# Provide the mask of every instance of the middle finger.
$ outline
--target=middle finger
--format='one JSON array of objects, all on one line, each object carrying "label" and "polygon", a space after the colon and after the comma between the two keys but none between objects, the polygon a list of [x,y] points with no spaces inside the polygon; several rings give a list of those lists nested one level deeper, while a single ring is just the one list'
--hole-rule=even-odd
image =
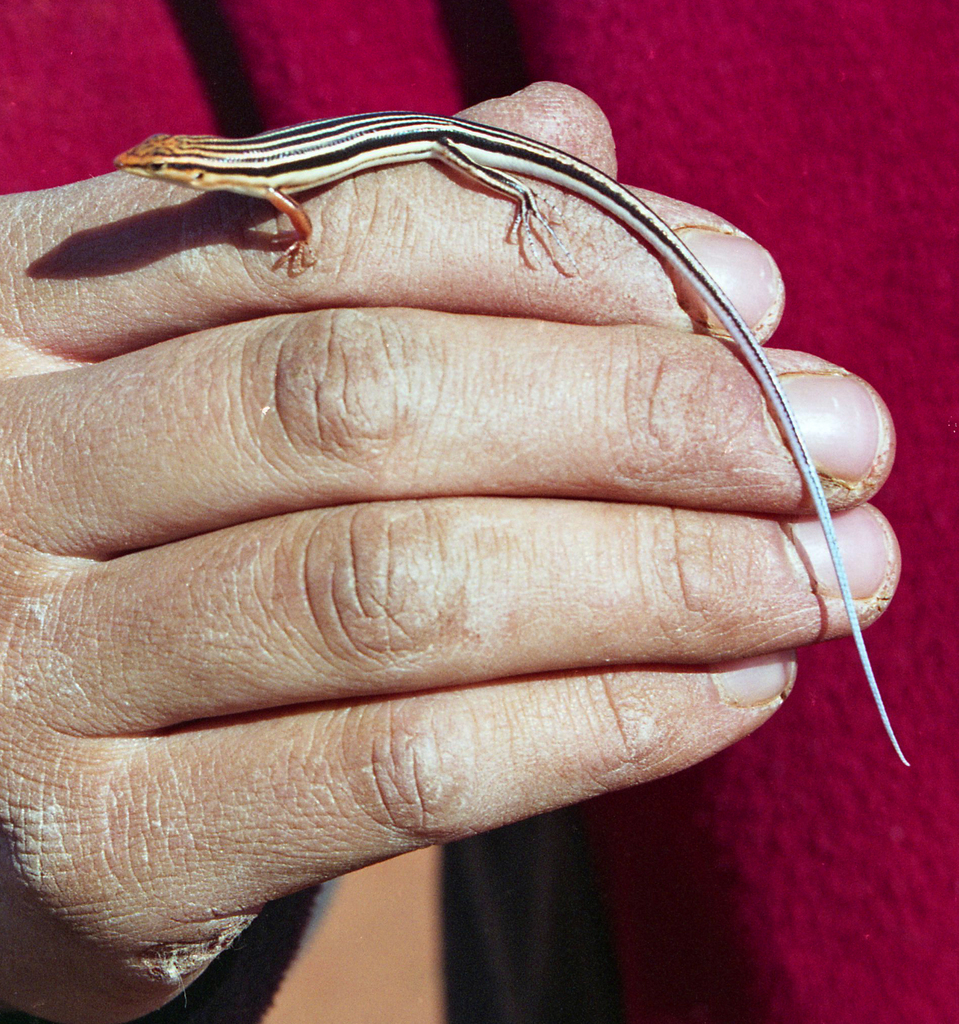
[{"label": "middle finger", "polygon": [[[398,309],[353,310],[281,316],[201,333],[79,369],[7,382],[3,400],[22,470],[11,478],[5,525],[27,543],[52,553],[102,558],[254,519],[322,506],[373,500],[467,494],[585,497],[776,513],[800,508],[802,485],[752,376],[723,344],[708,338],[637,326],[593,327]],[[779,370],[792,366],[840,382],[850,380],[817,359],[779,353]],[[862,388],[864,414],[889,430],[885,413]]]}]

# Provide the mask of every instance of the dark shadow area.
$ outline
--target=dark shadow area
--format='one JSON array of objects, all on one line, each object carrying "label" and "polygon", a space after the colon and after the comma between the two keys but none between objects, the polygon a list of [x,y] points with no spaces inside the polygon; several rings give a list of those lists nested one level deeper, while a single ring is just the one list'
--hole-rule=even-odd
[{"label": "dark shadow area", "polygon": [[448,1023],[457,1024],[619,1024],[623,1019],[619,984],[604,911],[596,887],[591,858],[577,810],[572,807],[543,815],[445,846],[443,864],[443,927]]},{"label": "dark shadow area", "polygon": [[276,218],[271,208],[261,201],[227,192],[200,194],[178,205],[149,210],[103,225],[75,232],[27,267],[27,275],[32,278],[63,279],[103,277],[136,270],[178,252],[218,242],[229,242],[239,248],[280,254],[292,239],[292,234],[258,230],[256,225]]},{"label": "dark shadow area", "polygon": [[224,136],[236,138],[253,135],[263,130],[263,125],[241,55],[227,21],[220,10],[217,0],[166,0],[193,60],[194,66],[203,84],[217,121],[219,130]]},{"label": "dark shadow area", "polygon": [[529,80],[513,15],[507,0],[440,0],[439,6],[454,60],[457,66],[463,98],[468,105],[511,93],[528,84]]}]

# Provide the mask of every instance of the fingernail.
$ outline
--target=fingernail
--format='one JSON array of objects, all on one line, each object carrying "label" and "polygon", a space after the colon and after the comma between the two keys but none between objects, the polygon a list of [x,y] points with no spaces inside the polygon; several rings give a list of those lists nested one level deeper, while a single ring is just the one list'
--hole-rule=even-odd
[{"label": "fingernail", "polygon": [[788,374],[781,377],[781,382],[798,420],[801,431],[818,469],[836,478],[851,482],[863,480],[877,460],[881,432],[880,417],[872,396],[868,389],[853,377],[836,374]]},{"label": "fingernail", "polygon": [[715,667],[710,672],[710,676],[717,688],[723,701],[736,706],[749,707],[766,704],[777,698],[784,698],[794,683],[796,674],[795,654],[780,652],[738,661]]},{"label": "fingernail", "polygon": [[779,303],[782,291],[782,283],[777,267],[768,252],[751,239],[698,228],[691,228],[678,232],[684,242],[730,299],[748,325],[752,327],[760,323],[774,305]]},{"label": "fingernail", "polygon": [[[887,575],[891,554],[888,548],[886,534],[877,518],[868,509],[858,508],[833,516],[833,524],[852,594],[856,598],[869,598],[878,592]],[[790,533],[804,561],[816,580],[820,590],[837,596],[840,592],[838,582],[821,526],[817,520],[805,520],[791,524]]]}]

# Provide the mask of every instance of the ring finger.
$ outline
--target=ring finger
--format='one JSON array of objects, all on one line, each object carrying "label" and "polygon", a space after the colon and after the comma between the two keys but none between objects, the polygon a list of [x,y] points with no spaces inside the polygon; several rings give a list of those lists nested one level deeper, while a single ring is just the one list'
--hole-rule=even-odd
[{"label": "ring finger", "polygon": [[[51,678],[69,662],[72,687],[52,687],[40,714],[75,732],[149,731],[197,718],[231,714],[302,702],[358,698],[445,687],[527,674],[619,664],[709,664],[819,640],[849,628],[843,614],[828,598],[828,576],[812,581],[807,563],[820,572],[815,550],[770,519],[597,502],[477,498],[378,503],[278,517],[119,558],[71,575],[50,614],[75,626],[57,645]],[[857,597],[890,594],[897,574],[894,542],[884,520],[867,506],[836,518]],[[32,653],[42,666],[51,658],[49,644]],[[879,567],[872,576],[857,573],[860,562]],[[862,617],[876,617],[880,599]],[[92,651],[86,637],[99,637]]]}]

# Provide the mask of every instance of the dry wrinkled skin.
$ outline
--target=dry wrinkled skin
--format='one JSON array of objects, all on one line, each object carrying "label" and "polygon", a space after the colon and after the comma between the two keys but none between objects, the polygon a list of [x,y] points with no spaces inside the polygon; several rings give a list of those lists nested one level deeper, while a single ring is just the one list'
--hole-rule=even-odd
[{"label": "dry wrinkled skin", "polygon": [[[749,733],[773,713],[795,677],[792,649],[848,630],[810,540],[789,526],[807,512],[797,474],[750,375],[726,347],[697,328],[658,262],[622,229],[584,202],[543,186],[578,273],[531,265],[507,238],[510,205],[428,164],[359,175],[306,200],[320,245],[316,267],[291,279],[270,270],[279,244],[270,207],[237,196],[201,195],[116,174],[47,192],[3,198],[0,268],[0,834],[0,1004],[79,1024],[126,1021],[168,1001],[241,931],[265,901],[417,846],[450,840],[692,765]],[[595,106],[572,90],[547,84],[467,113],[571,149],[605,170],[615,169],[608,127]],[[894,537],[868,506],[838,517],[860,557],[848,560],[865,622],[876,616],[893,591],[899,564]],[[879,488],[891,463],[892,427],[882,404],[863,478],[835,489],[836,508],[857,506]],[[710,213],[647,197],[674,226],[735,233]],[[797,353],[775,353],[776,366],[808,376],[841,372]],[[771,335],[783,302],[778,276],[760,334]],[[726,270],[746,303],[753,278]]]}]

